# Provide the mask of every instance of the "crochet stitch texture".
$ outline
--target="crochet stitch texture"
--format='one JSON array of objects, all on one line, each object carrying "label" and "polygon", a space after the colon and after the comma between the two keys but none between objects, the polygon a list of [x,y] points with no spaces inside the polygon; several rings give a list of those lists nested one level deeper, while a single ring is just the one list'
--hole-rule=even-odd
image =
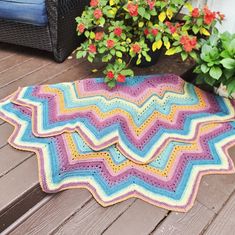
[{"label": "crochet stitch texture", "polygon": [[0,117],[16,127],[8,142],[16,148],[24,150],[36,152],[38,157],[40,182],[43,190],[49,193],[53,193],[70,188],[87,188],[101,205],[106,206],[134,197],[142,199],[154,205],[177,211],[186,211],[191,208],[195,199],[201,177],[206,174],[223,174],[234,173],[233,163],[228,154],[228,150],[235,142],[234,102],[227,99],[204,92],[174,75],[154,75],[126,79],[128,84],[120,85],[110,91],[103,82],[102,78],[50,85],[35,86],[20,88],[17,92],[0,103]]}]

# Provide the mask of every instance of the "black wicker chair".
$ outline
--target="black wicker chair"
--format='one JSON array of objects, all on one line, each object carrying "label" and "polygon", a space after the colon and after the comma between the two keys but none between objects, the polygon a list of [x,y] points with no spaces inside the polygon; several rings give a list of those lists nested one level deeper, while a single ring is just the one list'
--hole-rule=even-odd
[{"label": "black wicker chair", "polygon": [[0,42],[5,42],[29,47],[36,48],[41,50],[45,50],[53,53],[54,57],[57,62],[63,62],[67,57],[79,44],[83,39],[82,37],[78,37],[76,33],[76,24],[75,20],[76,16],[80,15],[84,9],[84,8],[89,2],[89,0],[46,0],[46,4],[49,24],[45,27],[37,26],[0,19]]}]

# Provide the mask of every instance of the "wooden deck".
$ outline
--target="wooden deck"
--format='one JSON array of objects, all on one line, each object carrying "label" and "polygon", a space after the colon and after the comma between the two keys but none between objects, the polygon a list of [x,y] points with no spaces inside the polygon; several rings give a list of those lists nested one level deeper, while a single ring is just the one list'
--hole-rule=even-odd
[{"label": "wooden deck", "polygon": [[[0,121],[0,233],[5,234],[13,234],[17,235],[34,234],[44,235],[49,234],[63,234],[67,235],[78,234],[133,235],[151,234],[158,235],[162,234],[187,235],[201,234],[214,235],[227,235],[235,234],[235,175],[214,175],[203,177],[194,207],[187,213],[176,213],[152,206],[140,200],[132,199],[107,208],[101,207],[92,197],[88,191],[79,189],[66,191],[52,195],[48,195],[42,192],[39,185],[37,171],[37,162],[34,154],[27,152],[22,152],[14,149],[7,143],[7,139],[14,129],[7,123]],[[46,53],[5,44],[0,44],[0,99],[14,92],[18,86],[26,86],[34,84],[54,83],[77,80],[88,77],[102,76],[100,71],[94,74],[90,73],[92,68],[99,70],[102,65],[90,64],[83,60],[70,59],[61,64],[56,64]],[[181,74],[189,68],[190,64],[182,64],[178,58],[164,58],[157,65],[147,69],[136,69],[136,74],[146,74],[167,72]],[[230,151],[231,155],[235,160],[235,148]]]}]

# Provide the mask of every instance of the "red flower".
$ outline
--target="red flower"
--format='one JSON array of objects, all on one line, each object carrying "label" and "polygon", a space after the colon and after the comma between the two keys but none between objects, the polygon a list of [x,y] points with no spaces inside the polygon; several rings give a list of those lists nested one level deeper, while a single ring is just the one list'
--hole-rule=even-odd
[{"label": "red flower", "polygon": [[147,28],[144,30],[144,34],[147,36],[149,34],[149,30]]},{"label": "red flower", "polygon": [[100,9],[96,9],[93,14],[96,19],[100,19],[103,15],[102,11]]},{"label": "red flower", "polygon": [[112,71],[108,71],[107,74],[107,76],[111,81],[114,77],[114,73]]},{"label": "red flower", "polygon": [[196,47],[197,43],[197,38],[195,37],[191,38],[188,36],[182,36],[180,40],[180,42],[183,46],[183,47],[186,52],[190,52]]},{"label": "red flower", "polygon": [[173,26],[170,28],[171,33],[173,34],[177,31],[177,27]]},{"label": "red flower", "polygon": [[77,25],[77,31],[80,31],[78,32],[83,33],[85,29],[85,25],[81,23]]},{"label": "red flower", "polygon": [[99,0],[91,0],[90,2],[90,6],[93,7],[97,7],[99,3]]},{"label": "red flower", "polygon": [[141,48],[139,44],[137,43],[136,43],[132,45],[132,49],[134,53],[139,53],[141,50]]},{"label": "red flower", "polygon": [[153,36],[156,36],[158,33],[158,29],[154,28],[154,30],[153,28],[151,32]]},{"label": "red flower", "polygon": [[115,35],[120,37],[122,33],[122,31],[123,31],[121,27],[117,27],[114,29],[114,33]]},{"label": "red flower", "polygon": [[114,40],[110,39],[108,39],[106,43],[107,47],[109,48],[113,48],[115,44]]},{"label": "red flower", "polygon": [[151,11],[154,7],[156,2],[154,1],[156,0],[147,0],[148,5],[149,5]]},{"label": "red flower", "polygon": [[204,16],[204,23],[208,25],[209,25],[214,21],[216,17],[216,13],[209,10],[207,6],[203,9],[205,15]]},{"label": "red flower", "polygon": [[117,81],[123,83],[126,81],[126,77],[124,75],[120,74],[119,74],[117,78]]},{"label": "red flower", "polygon": [[174,34],[177,30],[177,28],[181,25],[177,24],[175,26],[170,22],[168,21],[164,24],[166,24],[172,34]]},{"label": "red flower", "polygon": [[91,44],[91,46],[90,44],[88,49],[90,53],[96,53],[97,49],[96,51],[96,46],[93,44]]},{"label": "red flower", "polygon": [[95,40],[97,41],[102,40],[104,33],[102,32],[96,32],[95,35]]},{"label": "red flower", "polygon": [[198,8],[194,8],[192,12],[192,17],[197,18],[200,16],[200,13]]},{"label": "red flower", "polygon": [[127,5],[127,9],[128,9],[130,15],[133,16],[137,16],[138,14],[138,5],[136,4],[130,3]]}]

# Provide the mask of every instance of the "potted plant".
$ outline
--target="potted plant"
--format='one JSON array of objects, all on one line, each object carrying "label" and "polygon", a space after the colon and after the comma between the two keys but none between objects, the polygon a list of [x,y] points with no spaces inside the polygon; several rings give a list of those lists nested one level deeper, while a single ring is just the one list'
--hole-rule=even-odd
[{"label": "potted plant", "polygon": [[210,36],[209,40],[203,40],[199,58],[197,61],[197,66],[194,72],[198,74],[196,80],[201,83],[205,83],[215,88],[215,90],[218,94],[229,97],[235,92],[235,34],[231,34],[227,32],[223,33],[224,34],[219,34],[217,30],[214,30],[214,34]]},{"label": "potted plant", "polygon": [[[221,17],[218,13],[212,12],[207,8],[201,10],[194,8],[186,0],[170,0],[166,1],[158,0],[134,0],[130,1],[124,0],[91,0],[89,6],[87,6],[81,17],[76,17],[78,35],[84,34],[87,39],[77,50],[77,58],[86,57],[91,63],[98,58],[103,62],[107,64],[104,70],[105,77],[105,81],[111,89],[119,82],[125,82],[126,76],[134,76],[134,71],[128,67],[133,60],[138,66],[144,60],[151,63],[152,57],[150,55],[164,48],[166,55],[172,55],[176,53],[181,53],[182,59],[185,60],[190,56],[196,60],[197,55],[196,51],[200,49],[200,45],[197,40],[202,36],[208,37],[211,29],[217,20],[221,20]],[[176,21],[176,17],[184,5],[189,9],[190,14],[181,21]]]}]

